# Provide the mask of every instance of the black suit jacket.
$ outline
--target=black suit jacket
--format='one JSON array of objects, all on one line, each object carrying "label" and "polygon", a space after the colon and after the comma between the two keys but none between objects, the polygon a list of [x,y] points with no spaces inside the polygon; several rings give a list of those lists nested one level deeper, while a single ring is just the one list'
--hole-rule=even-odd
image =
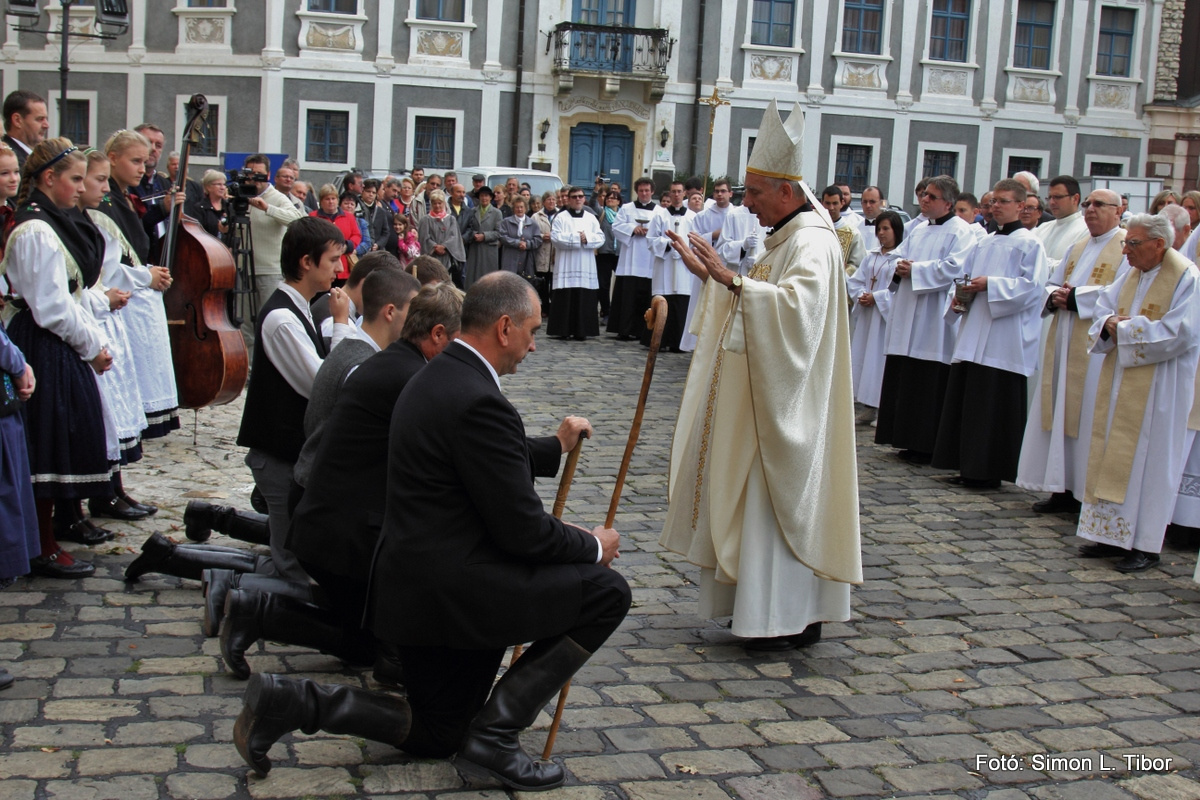
[{"label": "black suit jacket", "polygon": [[567,631],[580,613],[581,583],[575,564],[596,563],[597,540],[587,532],[561,522],[547,513],[534,487],[533,475],[554,475],[562,454],[557,438],[527,439],[519,413],[505,398],[480,358],[456,341],[410,381],[395,406],[390,435],[387,508],[373,575],[375,634],[383,640],[411,646],[444,646],[465,649],[495,648],[549,637]]},{"label": "black suit jacket", "polygon": [[24,163],[28,155],[22,144],[18,142],[12,137],[5,133],[0,139],[14,151],[18,161],[19,170],[23,170]]},{"label": "black suit jacket", "polygon": [[417,346],[400,339],[362,363],[345,382],[322,433],[305,492],[294,513],[286,545],[300,560],[320,565],[338,575],[366,580],[381,527],[387,492],[388,433],[396,400],[405,386],[427,363]]}]

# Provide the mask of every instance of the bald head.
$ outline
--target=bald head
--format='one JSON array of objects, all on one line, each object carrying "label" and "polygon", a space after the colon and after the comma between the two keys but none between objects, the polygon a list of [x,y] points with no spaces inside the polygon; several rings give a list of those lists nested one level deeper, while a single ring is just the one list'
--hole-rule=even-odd
[{"label": "bald head", "polygon": [[1099,236],[1112,230],[1120,224],[1120,214],[1121,198],[1116,192],[1106,189],[1095,189],[1088,196],[1084,204],[1084,220],[1092,237]]}]

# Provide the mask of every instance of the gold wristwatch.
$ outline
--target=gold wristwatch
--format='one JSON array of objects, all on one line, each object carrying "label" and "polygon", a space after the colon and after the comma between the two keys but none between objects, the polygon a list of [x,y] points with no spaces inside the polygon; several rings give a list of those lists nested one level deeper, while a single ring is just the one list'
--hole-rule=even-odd
[{"label": "gold wristwatch", "polygon": [[729,288],[732,291],[739,289],[743,286],[744,281],[742,276],[740,274],[736,274],[732,279]]}]

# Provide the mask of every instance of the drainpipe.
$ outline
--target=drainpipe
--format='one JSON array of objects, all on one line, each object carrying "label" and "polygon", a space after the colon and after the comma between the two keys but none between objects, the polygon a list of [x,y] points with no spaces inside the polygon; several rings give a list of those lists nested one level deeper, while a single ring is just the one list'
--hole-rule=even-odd
[{"label": "drainpipe", "polygon": [[695,75],[695,94],[694,98],[691,131],[691,173],[694,177],[697,171],[698,151],[699,121],[698,117],[700,100],[702,96],[702,82],[703,49],[706,4],[706,0],[700,0],[698,20],[699,26],[697,40]]},{"label": "drainpipe", "polygon": [[519,0],[519,6],[516,63],[515,88],[515,119],[517,124],[514,126],[509,167],[520,167],[525,165],[518,162],[519,150],[520,121],[523,96],[523,69],[526,0]]}]

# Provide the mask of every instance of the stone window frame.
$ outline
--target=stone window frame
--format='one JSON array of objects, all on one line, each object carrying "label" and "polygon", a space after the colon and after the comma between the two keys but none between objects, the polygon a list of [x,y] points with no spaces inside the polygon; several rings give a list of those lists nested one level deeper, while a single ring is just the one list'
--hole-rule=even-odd
[{"label": "stone window frame", "polygon": [[[210,106],[216,106],[218,110],[217,119],[217,131],[215,151],[218,155],[212,156],[203,156],[192,153],[188,162],[192,165],[199,165],[223,169],[224,164],[221,154],[227,150],[227,121],[229,114],[228,95],[209,95],[205,95]],[[193,95],[176,93],[174,102],[175,112],[174,122],[177,139],[181,139],[186,125],[187,117],[187,105]]]},{"label": "stone window frame", "polygon": [[925,174],[924,166],[925,156],[928,151],[943,152],[953,152],[957,155],[955,172],[952,176],[961,188],[964,184],[964,180],[968,147],[967,145],[944,142],[921,140],[917,142],[916,164],[922,175]]},{"label": "stone window frame", "polygon": [[[329,101],[309,101],[301,100],[298,105],[297,146],[296,155],[302,172],[307,170],[320,171],[338,171],[352,169],[357,160],[357,143],[359,108],[358,103]],[[310,111],[325,112],[346,112],[348,116],[346,162],[309,161],[307,157],[308,147],[308,116]]]},{"label": "stone window frame", "polygon": [[415,164],[416,117],[437,117],[455,120],[455,135],[453,164],[457,167],[463,163],[463,147],[466,133],[465,126],[466,113],[460,109],[438,108],[409,106],[406,110],[405,151],[405,163]]}]

